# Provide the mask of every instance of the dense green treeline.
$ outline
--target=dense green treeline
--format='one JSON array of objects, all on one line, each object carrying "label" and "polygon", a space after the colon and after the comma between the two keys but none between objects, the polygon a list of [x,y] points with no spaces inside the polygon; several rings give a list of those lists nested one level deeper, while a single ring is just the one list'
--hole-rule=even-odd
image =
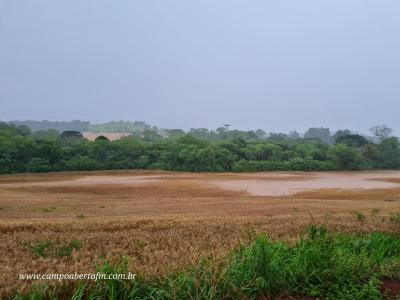
[{"label": "dense green treeline", "polygon": [[[190,133],[170,134],[168,138],[163,138],[155,131],[149,130],[142,134],[111,142],[104,138],[100,138],[93,142],[83,139],[79,132],[65,132],[59,135],[55,130],[31,133],[28,127],[0,123],[0,173],[38,172],[84,170],[137,169],[158,169],[180,171],[209,172],[228,172],[284,170],[350,170],[373,169],[400,169],[400,144],[398,138],[391,137],[380,128],[376,135],[380,140],[376,144],[359,135],[353,134],[338,135],[335,144],[329,144],[317,139],[304,139],[297,136],[273,136],[267,139],[252,139],[238,135],[225,139],[201,139]],[[222,134],[232,134],[226,129]]]}]

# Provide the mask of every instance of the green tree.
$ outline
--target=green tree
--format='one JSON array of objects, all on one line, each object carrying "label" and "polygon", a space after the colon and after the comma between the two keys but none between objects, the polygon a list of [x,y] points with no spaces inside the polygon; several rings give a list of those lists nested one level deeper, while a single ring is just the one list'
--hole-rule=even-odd
[{"label": "green tree", "polygon": [[109,139],[105,136],[103,135],[99,135],[101,136],[96,137],[95,141],[97,142],[100,141],[107,141],[108,143]]},{"label": "green tree", "polygon": [[368,140],[364,137],[363,136],[356,134],[352,134],[354,135],[346,135],[336,138],[336,144],[344,144],[350,147],[359,148],[360,148],[368,144]]},{"label": "green tree", "polygon": [[38,140],[49,140],[54,141],[58,140],[59,136],[59,132],[57,130],[51,129],[47,129],[49,130],[42,130],[34,132],[30,135],[33,139]]},{"label": "green tree", "polygon": [[323,142],[328,144],[331,143],[331,134],[329,128],[319,127],[313,127],[308,129],[304,136],[305,139],[318,139]]},{"label": "green tree", "polygon": [[333,134],[331,140],[333,141],[331,142],[336,142],[337,144],[337,139],[343,136],[351,135],[352,134],[350,130],[346,129],[344,130],[338,130]]},{"label": "green tree", "polygon": [[76,146],[83,141],[83,135],[78,131],[65,131],[61,133],[59,139],[62,145],[67,146]]},{"label": "green tree", "polygon": [[339,144],[331,147],[329,151],[329,155],[332,160],[336,165],[337,169],[350,170],[355,170],[362,169],[365,163],[362,156],[360,151],[358,149],[352,148],[343,144]]},{"label": "green tree", "polygon": [[381,168],[386,169],[400,169],[400,146],[399,139],[394,137],[390,138],[387,138],[382,141],[378,146],[379,151],[380,149],[380,154],[378,162],[378,166]]}]

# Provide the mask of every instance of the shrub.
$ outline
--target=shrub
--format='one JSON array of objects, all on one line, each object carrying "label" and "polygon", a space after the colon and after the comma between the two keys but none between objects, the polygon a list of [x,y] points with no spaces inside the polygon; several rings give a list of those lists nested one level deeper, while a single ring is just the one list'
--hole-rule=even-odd
[{"label": "shrub", "polygon": [[[400,262],[400,239],[380,233],[373,233],[363,236],[338,234],[334,235],[330,233],[323,227],[310,226],[307,236],[302,237],[296,244],[270,241],[266,236],[259,236],[251,244],[237,249],[223,261],[203,260],[200,264],[180,273],[163,277],[137,278],[133,280],[102,280],[91,284],[81,283],[75,287],[75,291],[63,291],[65,297],[67,292],[74,300],[83,299],[248,299],[266,298],[271,299],[284,295],[301,296],[307,295],[323,299],[381,299],[380,278],[396,276]],[[127,273],[129,263],[125,259],[115,264],[104,261],[97,266],[98,271],[106,274]],[[15,299],[50,299],[57,298],[51,290],[44,288],[40,291],[35,290],[29,295],[18,295]]]},{"label": "shrub", "polygon": [[82,242],[78,240],[73,240],[69,243],[59,243],[51,241],[41,241],[34,243],[25,242],[24,244],[25,248],[34,254],[39,257],[44,258],[53,257],[51,258],[60,257],[68,257],[72,255],[73,251],[79,250],[82,246]]},{"label": "shrub", "polygon": [[400,213],[395,213],[390,216],[390,221],[392,222],[400,225]]},{"label": "shrub", "polygon": [[366,217],[363,213],[359,212],[354,212],[355,215],[358,221],[362,222],[365,221]]}]

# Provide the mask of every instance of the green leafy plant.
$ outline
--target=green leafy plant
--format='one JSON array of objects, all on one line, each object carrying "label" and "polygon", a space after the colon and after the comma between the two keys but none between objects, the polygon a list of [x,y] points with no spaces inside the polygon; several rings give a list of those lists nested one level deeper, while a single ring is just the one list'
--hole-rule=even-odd
[{"label": "green leafy plant", "polygon": [[359,212],[354,212],[355,215],[358,221],[362,222],[365,221],[366,217],[363,213]]},{"label": "green leafy plant", "polygon": [[72,255],[73,251],[79,250],[82,246],[82,242],[78,240],[73,240],[69,243],[62,243],[51,241],[41,241],[34,243],[27,242],[23,243],[23,246],[32,253],[39,257],[43,258],[54,257],[68,257]]},{"label": "green leafy plant", "polygon": [[[107,299],[112,300],[147,299],[273,299],[277,297],[290,295],[295,297],[310,296],[321,299],[382,299],[380,286],[382,277],[397,277],[400,261],[400,238],[380,233],[372,233],[362,236],[343,234],[332,234],[324,227],[319,227],[312,225],[307,234],[294,244],[272,241],[265,236],[257,236],[251,244],[242,246],[222,260],[203,259],[199,264],[180,272],[162,277],[137,278],[129,280],[100,280],[94,283],[81,282],[73,288],[51,290],[45,288],[23,295],[17,295],[15,299],[54,299],[59,294],[75,300],[84,299]],[[103,259],[97,264],[96,271],[107,274],[127,273],[130,263],[125,257],[119,262],[112,263]]]},{"label": "green leafy plant", "polygon": [[390,221],[392,222],[400,225],[400,213],[395,213],[390,216]]},{"label": "green leafy plant", "polygon": [[380,211],[381,210],[377,208],[373,208],[371,211],[371,215],[376,216]]}]

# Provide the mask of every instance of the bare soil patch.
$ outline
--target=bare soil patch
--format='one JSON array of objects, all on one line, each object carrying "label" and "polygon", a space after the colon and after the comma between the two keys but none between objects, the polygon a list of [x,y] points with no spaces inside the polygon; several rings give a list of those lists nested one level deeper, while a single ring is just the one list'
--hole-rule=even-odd
[{"label": "bare soil patch", "polygon": [[94,132],[84,132],[82,133],[83,137],[91,141],[95,141],[99,136],[103,136],[107,138],[107,139],[111,141],[118,140],[131,135],[131,133],[123,132],[118,133],[102,132],[98,133]]}]

